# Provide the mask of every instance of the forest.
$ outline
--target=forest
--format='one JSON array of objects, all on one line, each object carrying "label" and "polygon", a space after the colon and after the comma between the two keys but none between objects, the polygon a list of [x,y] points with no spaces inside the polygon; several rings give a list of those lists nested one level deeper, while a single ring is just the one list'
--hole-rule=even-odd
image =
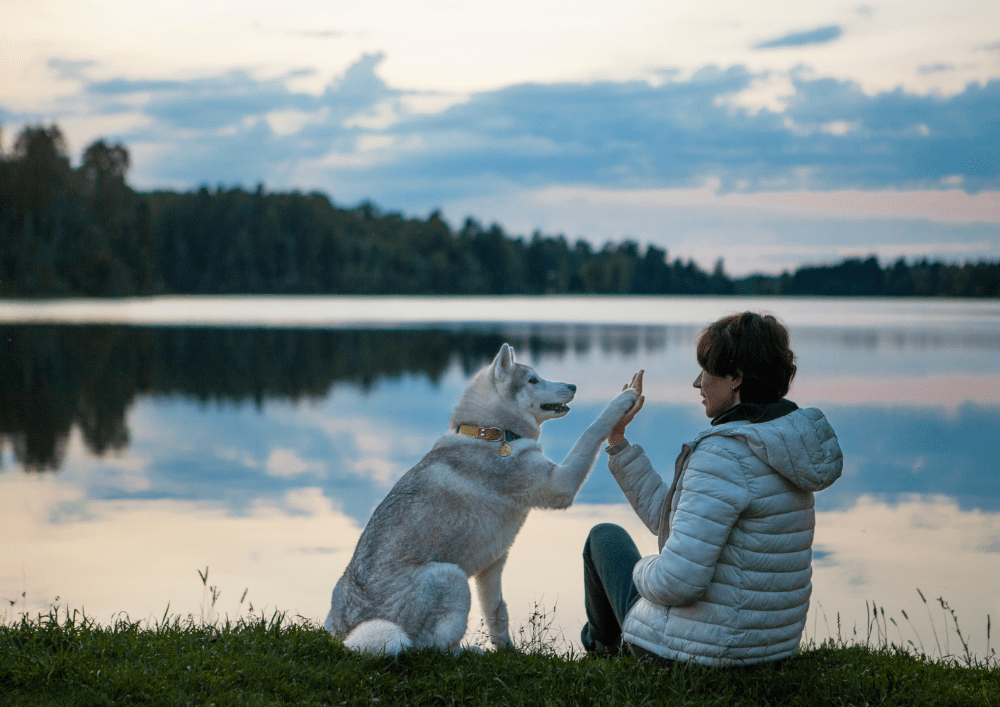
[{"label": "forest", "polygon": [[180,193],[168,191],[136,192],[126,181],[131,159],[127,147],[98,140],[85,149],[80,166],[73,168],[59,127],[38,125],[24,128],[8,153],[0,153],[0,298],[117,297],[168,294],[661,294],[1000,297],[1000,263],[897,262],[883,268],[874,256],[848,259],[833,265],[811,265],[780,274],[729,278],[720,259],[709,273],[690,260],[670,259],[666,250],[628,240],[596,249],[582,239],[571,244],[563,235],[512,236],[497,224],[485,227],[470,217],[456,230],[436,211],[425,219],[405,217],[367,202],[351,207],[337,206],[323,193],[270,193],[260,184],[253,190],[218,187]]}]

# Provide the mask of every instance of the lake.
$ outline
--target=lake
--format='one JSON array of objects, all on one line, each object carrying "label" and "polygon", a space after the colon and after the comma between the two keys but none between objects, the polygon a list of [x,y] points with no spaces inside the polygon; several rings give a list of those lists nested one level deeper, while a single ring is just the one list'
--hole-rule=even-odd
[{"label": "lake", "polygon": [[[572,413],[542,427],[547,456],[560,462],[580,433],[637,369],[645,369],[647,403],[628,433],[667,474],[681,445],[709,424],[692,383],[698,371],[693,349],[701,327],[722,315],[747,308],[774,313],[789,325],[799,370],[788,397],[803,407],[821,407],[837,432],[845,455],[844,477],[817,497],[813,595],[806,638],[886,639],[937,655],[964,654],[951,611],[974,655],[987,655],[987,622],[1000,616],[1000,305],[990,301],[670,297],[437,298],[365,297],[222,297],[0,303],[0,491],[4,527],[0,549],[0,618],[57,606],[79,609],[103,624],[121,616],[154,621],[166,614],[210,619],[278,610],[319,622],[326,616],[330,594],[371,512],[392,485],[446,431],[448,416],[467,380],[507,342],[546,378],[578,384]],[[565,644],[577,646],[584,617],[580,552],[591,525],[609,520],[627,527],[644,553],[655,552],[655,538],[637,521],[607,469],[603,452],[573,506],[565,511],[533,511],[514,545],[503,580],[515,635],[537,608],[545,612]],[[477,607],[470,618],[470,640],[480,624]]]}]

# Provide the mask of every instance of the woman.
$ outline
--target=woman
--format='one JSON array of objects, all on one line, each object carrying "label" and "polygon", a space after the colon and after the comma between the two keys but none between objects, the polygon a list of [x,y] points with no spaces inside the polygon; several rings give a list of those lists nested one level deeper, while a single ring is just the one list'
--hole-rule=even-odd
[{"label": "woman", "polygon": [[[610,523],[595,526],[584,548],[587,621],[581,636],[588,653],[611,656],[625,649],[643,660],[689,660],[708,665],[735,665],[777,660],[792,655],[800,644],[811,593],[811,548],[815,523],[813,493],[832,484],[842,473],[842,454],[834,432],[819,409],[801,409],[784,397],[796,370],[787,329],[772,316],[746,312],[721,319],[704,330],[697,345],[697,359],[702,369],[695,381],[712,426],[683,447],[668,484],[656,473],[642,448],[625,440],[625,429],[644,404],[642,396],[608,438],[609,468],[641,520],[658,538],[659,554],[642,558],[626,531]],[[642,394],[641,370],[630,384]]]}]

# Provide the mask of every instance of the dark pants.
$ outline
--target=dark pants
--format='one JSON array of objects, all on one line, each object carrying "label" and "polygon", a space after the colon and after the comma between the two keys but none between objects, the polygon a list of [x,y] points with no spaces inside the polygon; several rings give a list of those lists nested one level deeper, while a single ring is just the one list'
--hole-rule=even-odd
[{"label": "dark pants", "polygon": [[640,660],[666,662],[661,658],[641,648],[622,643],[622,624],[627,613],[640,597],[632,578],[632,571],[641,556],[634,542],[625,530],[614,524],[603,523],[596,526],[590,532],[583,551],[585,602],[587,618],[581,634],[582,645],[589,654],[601,656],[616,656],[628,651]]}]

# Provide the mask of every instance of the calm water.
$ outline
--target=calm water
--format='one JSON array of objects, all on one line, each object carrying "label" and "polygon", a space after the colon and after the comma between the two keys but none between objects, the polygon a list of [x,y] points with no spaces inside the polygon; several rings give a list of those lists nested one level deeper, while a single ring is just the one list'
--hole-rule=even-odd
[{"label": "calm water", "polygon": [[[579,395],[569,417],[545,424],[542,438],[551,459],[562,460],[575,438],[636,369],[645,368],[647,404],[628,435],[645,446],[659,469],[670,470],[679,446],[708,424],[691,383],[697,372],[693,346],[701,326],[719,316],[748,306],[773,312],[789,323],[800,370],[789,396],[801,406],[821,406],[838,432],[845,455],[844,477],[817,497],[818,521],[809,638],[835,635],[867,637],[869,606],[884,608],[888,638],[939,654],[963,650],[938,596],[953,608],[973,653],[986,654],[986,619],[1000,616],[1000,310],[996,303],[938,301],[667,298],[438,299],[432,298],[219,298],[34,304],[0,303],[0,492],[4,531],[0,541],[0,593],[7,617],[56,605],[80,608],[102,623],[125,611],[133,620],[192,614],[229,615],[275,609],[321,621],[331,592],[369,515],[388,489],[444,433],[449,413],[472,372],[491,359],[504,340],[547,378],[578,383]],[[608,520],[628,527],[644,552],[655,552],[655,540],[632,515],[602,456],[571,510],[533,512],[514,546],[503,581],[514,627],[522,626],[536,605],[549,612],[566,641],[577,644],[583,613],[580,550],[591,525]],[[206,569],[219,597],[213,609],[198,573]]]}]

